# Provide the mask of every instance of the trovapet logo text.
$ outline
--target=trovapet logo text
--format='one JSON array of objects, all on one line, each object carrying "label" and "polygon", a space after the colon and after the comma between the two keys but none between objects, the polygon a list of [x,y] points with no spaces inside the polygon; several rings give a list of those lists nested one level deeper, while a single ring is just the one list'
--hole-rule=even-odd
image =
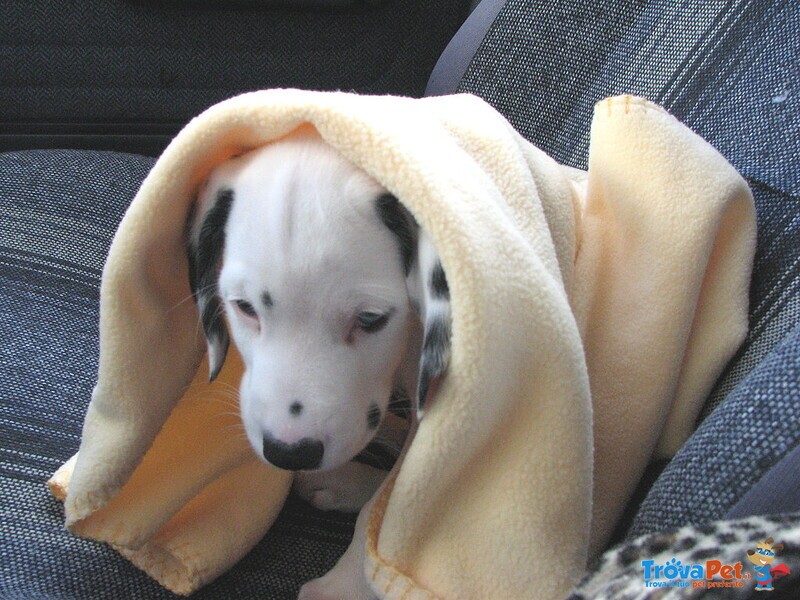
[{"label": "trovapet logo text", "polygon": [[746,581],[751,580],[751,574],[744,571],[742,563],[726,564],[718,560],[708,560],[704,563],[696,563],[684,564],[677,558],[673,558],[664,564],[658,564],[653,560],[643,560],[642,563],[645,586],[651,588],[734,588],[743,587]]}]

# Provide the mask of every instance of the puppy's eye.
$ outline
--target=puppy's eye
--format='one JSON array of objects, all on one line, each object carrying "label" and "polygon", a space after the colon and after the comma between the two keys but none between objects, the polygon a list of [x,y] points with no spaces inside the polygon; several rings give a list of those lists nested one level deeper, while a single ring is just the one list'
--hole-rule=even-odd
[{"label": "puppy's eye", "polygon": [[256,317],[256,312],[254,306],[246,300],[239,299],[232,301],[238,310],[242,312],[246,316],[252,318]]},{"label": "puppy's eye", "polygon": [[356,325],[365,332],[371,333],[379,331],[385,326],[389,319],[390,314],[385,314],[368,311],[359,313],[356,317]]}]

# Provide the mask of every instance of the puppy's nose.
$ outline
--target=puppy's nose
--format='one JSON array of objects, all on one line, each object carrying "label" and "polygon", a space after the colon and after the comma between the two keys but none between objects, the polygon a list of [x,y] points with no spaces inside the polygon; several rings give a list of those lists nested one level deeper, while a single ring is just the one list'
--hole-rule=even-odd
[{"label": "puppy's nose", "polygon": [[276,467],[286,470],[308,470],[317,468],[321,463],[324,452],[324,446],[321,441],[310,438],[304,438],[293,444],[288,444],[276,439],[266,432],[263,437],[263,456],[270,463]]}]

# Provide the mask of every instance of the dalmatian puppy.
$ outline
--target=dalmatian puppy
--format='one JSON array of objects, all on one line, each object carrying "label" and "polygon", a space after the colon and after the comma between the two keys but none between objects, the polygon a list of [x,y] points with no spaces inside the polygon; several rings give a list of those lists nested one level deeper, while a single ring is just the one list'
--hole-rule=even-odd
[{"label": "dalmatian puppy", "polygon": [[[295,491],[319,508],[356,511],[367,505],[387,473],[352,460],[369,444],[384,422],[395,416],[388,412],[389,400],[398,389],[416,390],[417,419],[448,367],[450,331],[449,291],[444,271],[433,244],[398,200],[370,176],[345,159],[316,134],[304,131],[217,165],[200,192],[186,227],[190,282],[207,342],[211,381],[220,372],[232,337],[246,366],[239,388],[241,418],[251,447],[265,461],[281,469],[297,471]],[[367,511],[362,509],[352,545],[331,573],[302,587],[300,598],[368,598],[372,596],[363,573],[364,522]]]}]

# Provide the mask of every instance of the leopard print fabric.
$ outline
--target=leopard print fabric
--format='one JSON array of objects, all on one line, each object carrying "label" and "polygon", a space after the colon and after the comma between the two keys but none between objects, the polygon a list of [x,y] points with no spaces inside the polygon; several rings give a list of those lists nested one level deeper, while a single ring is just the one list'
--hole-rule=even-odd
[{"label": "leopard print fabric", "polygon": [[[763,600],[800,599],[800,513],[783,515],[757,516],[734,520],[719,521],[697,526],[688,526],[656,534],[642,536],[608,551],[598,559],[591,570],[573,591],[567,600],[659,600],[693,598],[759,598]],[[708,580],[701,580],[702,587],[646,587],[643,561],[651,561],[656,565],[705,565],[707,560],[717,560],[726,565],[741,563],[742,587],[710,588]],[[766,596],[756,589],[755,572],[746,552],[756,548],[756,544],[771,537],[785,546],[775,557],[773,565],[785,564],[792,573],[773,580],[774,590]],[[718,575],[711,582],[723,582]]]}]

